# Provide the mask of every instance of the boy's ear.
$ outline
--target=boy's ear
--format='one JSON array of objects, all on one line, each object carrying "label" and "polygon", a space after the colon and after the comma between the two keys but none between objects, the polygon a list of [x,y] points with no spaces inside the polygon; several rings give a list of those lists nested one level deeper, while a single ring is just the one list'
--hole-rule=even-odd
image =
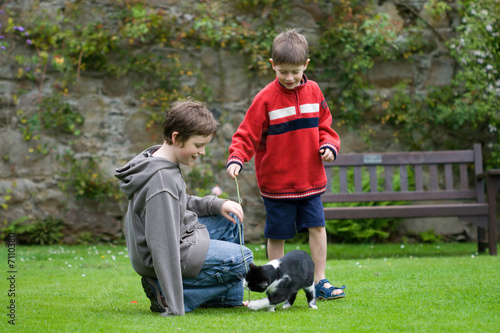
[{"label": "boy's ear", "polygon": [[269,59],[269,60],[272,66],[273,70],[275,70],[275,66],[272,58]]},{"label": "boy's ear", "polygon": [[310,60],[309,58],[308,58],[304,66],[304,71],[306,69],[308,64],[309,64]]},{"label": "boy's ear", "polygon": [[179,133],[180,132],[173,132],[171,136],[171,138],[172,144],[177,145],[179,145],[179,139],[178,141],[177,137]]}]

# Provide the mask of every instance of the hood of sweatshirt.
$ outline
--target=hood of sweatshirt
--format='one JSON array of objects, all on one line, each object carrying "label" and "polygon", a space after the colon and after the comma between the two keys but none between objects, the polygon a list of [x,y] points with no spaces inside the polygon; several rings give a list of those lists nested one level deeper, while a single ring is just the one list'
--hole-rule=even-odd
[{"label": "hood of sweatshirt", "polygon": [[123,167],[115,169],[114,175],[121,181],[120,188],[126,195],[129,200],[133,197],[134,193],[138,190],[160,169],[172,169],[179,170],[179,164],[170,161],[163,158],[152,157],[152,154],[162,146],[158,145],[147,149],[132,159]]}]

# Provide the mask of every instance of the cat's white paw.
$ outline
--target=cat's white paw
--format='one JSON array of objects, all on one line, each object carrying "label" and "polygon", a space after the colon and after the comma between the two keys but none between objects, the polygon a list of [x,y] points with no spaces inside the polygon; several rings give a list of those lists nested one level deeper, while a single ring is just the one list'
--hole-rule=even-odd
[{"label": "cat's white paw", "polygon": [[260,309],[257,303],[257,302],[252,301],[248,303],[247,307],[251,310],[258,310]]},{"label": "cat's white paw", "polygon": [[312,301],[308,303],[309,307],[313,309],[317,309],[317,305],[315,300],[313,299]]},{"label": "cat's white paw", "polygon": [[270,304],[269,305],[269,301],[266,297],[265,299],[256,300],[254,301],[250,301],[248,304],[248,308],[252,310],[258,310],[266,308],[268,308]]},{"label": "cat's white paw", "polygon": [[272,306],[268,308],[268,312],[275,312],[276,307],[274,306]]},{"label": "cat's white paw", "polygon": [[291,305],[287,302],[285,302],[284,306],[283,304],[283,309],[288,309],[292,307],[292,305]]}]

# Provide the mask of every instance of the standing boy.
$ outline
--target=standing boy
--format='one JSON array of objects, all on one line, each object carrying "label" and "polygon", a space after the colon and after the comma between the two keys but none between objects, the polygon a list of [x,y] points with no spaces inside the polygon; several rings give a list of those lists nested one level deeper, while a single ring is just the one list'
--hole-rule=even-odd
[{"label": "standing boy", "polygon": [[233,178],[242,170],[244,163],[249,161],[255,154],[255,165],[257,181],[266,209],[265,235],[268,240],[268,256],[270,260],[283,257],[285,240],[293,238],[297,232],[309,231],[309,241],[312,258],[315,264],[316,297],[320,299],[333,299],[345,297],[344,287],[334,287],[325,277],[327,244],[324,213],[320,195],[325,192],[327,181],[322,161],[332,161],[337,157],[340,147],[340,138],[331,127],[332,117],[325,99],[317,83],[309,80],[303,73],[309,63],[307,39],[292,29],[278,35],[273,42],[271,63],[277,78],[257,94],[238,129],[232,138],[226,172]]},{"label": "standing boy", "polygon": [[193,165],[197,158],[205,154],[205,147],[215,135],[218,125],[212,114],[201,102],[190,101],[174,103],[166,115],[163,124],[163,144],[148,148],[121,168],[115,170],[115,175],[121,182],[121,188],[129,200],[128,209],[125,220],[125,232],[128,251],[133,268],[140,275],[144,290],[151,303],[150,311],[173,315],[182,315],[202,305],[224,307],[242,305],[243,291],[241,280],[246,274],[245,264],[252,261],[252,253],[247,247],[240,248],[238,220],[243,221],[243,209],[238,203],[213,196],[202,197],[188,196],[180,165]]}]

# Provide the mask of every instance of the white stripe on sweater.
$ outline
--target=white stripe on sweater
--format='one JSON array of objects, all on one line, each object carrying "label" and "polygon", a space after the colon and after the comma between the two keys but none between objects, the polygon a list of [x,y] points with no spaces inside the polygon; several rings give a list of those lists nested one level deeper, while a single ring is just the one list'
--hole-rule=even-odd
[{"label": "white stripe on sweater", "polygon": [[[274,120],[284,118],[290,116],[295,115],[296,111],[295,112],[295,107],[288,107],[286,108],[274,110],[269,112],[269,116],[270,120]],[[319,105],[318,103],[315,103],[311,104],[305,104],[300,106],[301,113],[310,113],[319,112]]]}]

